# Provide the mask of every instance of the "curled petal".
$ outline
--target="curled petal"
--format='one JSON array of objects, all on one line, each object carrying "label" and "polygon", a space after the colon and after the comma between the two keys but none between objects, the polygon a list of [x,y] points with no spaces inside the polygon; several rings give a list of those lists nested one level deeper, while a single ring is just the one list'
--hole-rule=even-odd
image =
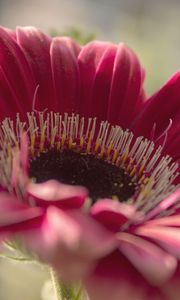
[{"label": "curled petal", "polygon": [[135,267],[148,281],[154,285],[159,285],[166,281],[171,277],[175,270],[177,265],[177,260],[171,255],[160,249],[161,248],[139,237],[137,237],[131,234],[125,233],[118,233],[117,237],[119,241],[119,248],[123,253],[131,262]]},{"label": "curled petal", "polygon": [[131,219],[135,216],[136,212],[134,207],[133,206],[124,204],[117,201],[113,201],[109,199],[104,199],[97,201],[91,208],[91,214],[95,219],[99,221],[109,229],[115,231],[119,230],[122,225],[130,219]]},{"label": "curled petal", "polygon": [[53,205],[65,208],[76,208],[81,207],[84,203],[85,199],[88,195],[88,192],[85,187],[62,184],[55,180],[50,180],[43,183],[38,183],[38,184],[30,182],[27,187],[27,191],[29,195],[32,199],[32,201],[35,201],[38,205],[46,207],[50,205]]}]

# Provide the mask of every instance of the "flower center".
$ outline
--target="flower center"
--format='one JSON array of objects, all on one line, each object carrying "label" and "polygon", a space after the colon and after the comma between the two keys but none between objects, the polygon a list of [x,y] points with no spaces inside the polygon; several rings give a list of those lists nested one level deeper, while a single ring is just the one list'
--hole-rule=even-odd
[{"label": "flower center", "polygon": [[64,183],[75,185],[82,185],[88,188],[90,196],[94,202],[97,198],[117,198],[121,201],[128,201],[128,203],[133,203],[137,210],[142,211],[146,213],[155,207],[166,197],[176,190],[178,186],[173,183],[176,177],[179,176],[178,170],[178,164],[172,161],[172,157],[168,156],[162,156],[162,146],[156,147],[153,142],[141,136],[137,138],[128,129],[124,131],[120,126],[112,126],[107,121],[103,121],[98,125],[96,118],[91,118],[85,119],[77,114],[68,115],[66,112],[63,116],[58,113],[48,112],[27,113],[27,122],[21,121],[18,114],[15,122],[7,118],[1,123],[0,130],[0,185],[11,192],[20,195],[26,194],[26,188],[29,181],[34,179],[37,183],[51,179],[56,179]]},{"label": "flower center", "polygon": [[56,150],[52,150],[42,153],[30,162],[30,167],[29,174],[31,178],[34,178],[37,183],[41,183],[50,179],[55,179],[63,183],[74,185],[79,185],[84,186],[89,190],[89,195],[94,203],[99,198],[116,198],[120,201],[126,201],[132,196],[133,196],[137,187],[135,182],[133,182],[130,176],[123,169],[91,154],[81,153],[67,149],[62,151]]}]

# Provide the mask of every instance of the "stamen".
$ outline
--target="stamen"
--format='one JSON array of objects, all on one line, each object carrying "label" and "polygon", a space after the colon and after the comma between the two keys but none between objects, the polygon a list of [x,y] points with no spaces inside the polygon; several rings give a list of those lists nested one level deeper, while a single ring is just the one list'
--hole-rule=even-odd
[{"label": "stamen", "polygon": [[[47,153],[51,150],[61,153],[66,150],[74,151],[77,153],[93,156],[119,168],[125,171],[131,179],[128,185],[136,183],[138,187],[129,200],[135,205],[137,209],[147,213],[171,193],[179,187],[172,184],[179,174],[177,171],[179,164],[172,162],[171,156],[166,156],[162,157],[162,145],[157,148],[153,142],[141,136],[135,139],[133,133],[128,130],[124,130],[119,126],[112,126],[106,121],[102,121],[98,126],[96,118],[90,118],[86,120],[77,114],[68,115],[66,112],[63,116],[58,113],[50,112],[39,112],[35,114],[34,112],[27,112],[27,122],[22,122],[18,113],[15,122],[7,118],[1,123],[0,132],[0,145],[1,149],[0,154],[0,184],[9,190],[11,185],[11,177],[13,165],[13,157],[15,148],[20,151],[19,147],[21,140],[22,131],[26,131],[29,141],[29,155],[31,162],[42,154],[40,153]],[[166,131],[168,131],[171,125],[171,119]]]}]

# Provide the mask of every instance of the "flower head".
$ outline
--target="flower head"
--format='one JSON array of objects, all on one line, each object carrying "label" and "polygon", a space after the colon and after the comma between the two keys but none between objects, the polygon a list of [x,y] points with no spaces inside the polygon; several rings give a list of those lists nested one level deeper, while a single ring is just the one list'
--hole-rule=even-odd
[{"label": "flower head", "polygon": [[[179,201],[180,197],[178,165],[179,155],[178,145],[179,113],[179,97],[180,73],[177,74],[159,91],[148,100],[143,89],[144,71],[135,54],[123,44],[116,45],[106,42],[91,42],[81,48],[71,39],[62,37],[51,38],[32,27],[11,30],[0,28],[0,98],[1,102],[0,155],[0,183],[1,187],[0,200],[0,231],[8,237],[18,234],[26,247],[42,261],[53,266],[64,280],[82,280],[92,300],[121,299],[132,299],[134,292],[138,299],[164,299],[176,280],[179,266],[179,238],[180,232]],[[168,288],[162,288],[166,282]]]}]

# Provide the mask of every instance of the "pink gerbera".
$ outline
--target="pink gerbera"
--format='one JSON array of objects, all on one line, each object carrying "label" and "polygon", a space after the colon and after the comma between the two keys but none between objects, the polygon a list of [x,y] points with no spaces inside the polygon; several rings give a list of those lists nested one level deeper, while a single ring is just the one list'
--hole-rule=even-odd
[{"label": "pink gerbera", "polygon": [[1,187],[0,200],[0,230],[4,238],[18,237],[24,247],[41,260],[55,269],[59,277],[66,282],[81,281],[88,292],[90,300],[151,299],[179,299],[176,284],[178,280],[180,251],[179,178],[178,168],[179,150],[179,101],[180,73],[176,74],[159,92],[147,100],[143,88],[144,72],[135,54],[123,44],[116,45],[106,42],[94,41],[81,48],[72,39],[61,37],[51,38],[31,27],[12,30],[0,28],[0,96],[1,106],[0,117],[1,121],[0,136],[0,183]]}]

